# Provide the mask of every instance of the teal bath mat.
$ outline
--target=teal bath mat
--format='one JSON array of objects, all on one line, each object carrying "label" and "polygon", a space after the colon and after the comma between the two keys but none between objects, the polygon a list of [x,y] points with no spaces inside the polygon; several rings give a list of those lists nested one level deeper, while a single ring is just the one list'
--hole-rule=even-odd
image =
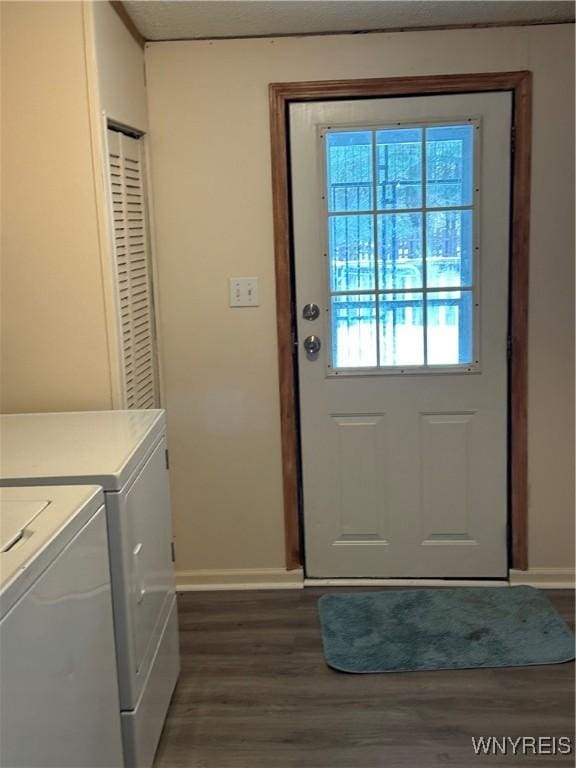
[{"label": "teal bath mat", "polygon": [[319,604],[325,660],[336,670],[353,673],[365,673],[521,666],[560,663],[574,659],[574,636],[542,591],[529,587],[520,586],[509,588],[483,588],[417,589],[325,595],[320,598]]}]

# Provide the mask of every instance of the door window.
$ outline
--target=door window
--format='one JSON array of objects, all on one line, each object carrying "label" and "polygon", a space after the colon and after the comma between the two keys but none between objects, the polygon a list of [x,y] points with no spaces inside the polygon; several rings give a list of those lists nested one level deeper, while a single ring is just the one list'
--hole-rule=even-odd
[{"label": "door window", "polygon": [[477,172],[480,122],[470,119],[441,125],[434,123],[371,128],[321,129],[320,136],[325,145],[323,195],[325,204],[331,347],[330,369],[335,373],[357,370],[386,373],[431,372],[446,368],[467,371],[479,369],[476,335],[478,322],[478,219],[479,187]]}]

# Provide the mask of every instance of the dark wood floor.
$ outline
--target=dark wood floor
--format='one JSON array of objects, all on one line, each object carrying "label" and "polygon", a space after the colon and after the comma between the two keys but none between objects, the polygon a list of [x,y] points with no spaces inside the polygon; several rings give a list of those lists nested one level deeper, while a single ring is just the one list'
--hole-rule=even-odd
[{"label": "dark wood floor", "polygon": [[[333,671],[324,664],[317,612],[317,597],[330,590],[306,589],[302,591],[206,592],[179,594],[182,670],[158,751],[155,768],[424,768],[449,765],[464,768],[471,766],[573,766],[574,756],[474,756],[471,736],[572,736],[574,727],[574,667],[572,663],[539,667],[362,675],[348,675]],[[570,591],[552,591],[547,593],[567,621],[573,625],[574,603]]]}]

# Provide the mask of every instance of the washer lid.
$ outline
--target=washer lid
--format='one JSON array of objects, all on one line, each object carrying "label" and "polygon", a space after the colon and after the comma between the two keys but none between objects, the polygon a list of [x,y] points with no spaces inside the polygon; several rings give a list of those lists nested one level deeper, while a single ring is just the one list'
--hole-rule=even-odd
[{"label": "washer lid", "polygon": [[37,516],[41,512],[49,505],[50,501],[31,501],[10,499],[0,501],[0,553],[4,553],[11,549],[18,541],[22,539],[27,528]]},{"label": "washer lid", "polygon": [[0,481],[3,486],[60,485],[76,483],[101,485],[107,492],[122,489],[147,455],[151,445],[156,442],[165,430],[164,410],[159,409],[143,410],[19,414],[1,415],[0,428],[2,447],[2,460],[0,466]]},{"label": "washer lid", "polygon": [[4,616],[70,542],[87,522],[104,503],[102,488],[91,486],[39,487],[0,488],[0,617]]}]

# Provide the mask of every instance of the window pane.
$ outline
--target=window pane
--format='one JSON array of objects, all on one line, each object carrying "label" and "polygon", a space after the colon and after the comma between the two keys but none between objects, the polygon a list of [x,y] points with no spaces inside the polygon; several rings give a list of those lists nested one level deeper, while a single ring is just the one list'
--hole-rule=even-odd
[{"label": "window pane", "polygon": [[455,287],[471,285],[473,280],[472,275],[472,210],[464,211],[440,211],[427,214],[426,233],[427,283],[429,287]]},{"label": "window pane", "polygon": [[376,132],[377,194],[377,209],[389,209],[420,208],[422,204],[422,129],[400,129],[384,130]]},{"label": "window pane", "polygon": [[363,290],[374,290],[375,284],[373,230],[372,216],[367,215],[359,216],[345,216],[329,217],[329,242],[330,282],[332,291]]},{"label": "window pane", "polygon": [[377,366],[376,333],[376,307],[374,295],[341,295],[332,297],[332,354],[333,366],[337,368]]},{"label": "window pane", "polygon": [[334,212],[342,212],[372,209],[372,184],[373,180],[372,171],[372,131],[353,132],[326,133],[327,142],[328,210]]},{"label": "window pane", "polygon": [[433,365],[468,364],[472,363],[473,347],[473,303],[471,291],[445,291],[428,293],[427,302],[427,315],[428,323],[427,334],[428,364]]},{"label": "window pane", "polygon": [[422,245],[422,215],[418,213],[403,213],[378,215],[378,255],[379,287],[388,289],[395,288],[423,288]]},{"label": "window pane", "polygon": [[424,364],[423,321],[423,302],[421,293],[397,293],[380,296],[380,365],[385,366],[420,365]]},{"label": "window pane", "polygon": [[441,126],[426,129],[426,174],[427,180],[426,207],[472,205],[473,153],[473,136],[474,128],[471,124],[459,126]]}]

